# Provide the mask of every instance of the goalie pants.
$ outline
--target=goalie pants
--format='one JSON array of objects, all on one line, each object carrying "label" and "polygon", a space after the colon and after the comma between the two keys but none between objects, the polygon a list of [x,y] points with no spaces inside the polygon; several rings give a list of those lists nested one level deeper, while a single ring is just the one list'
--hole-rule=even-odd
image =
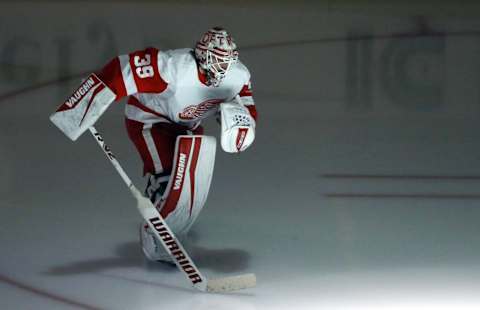
[{"label": "goalie pants", "polygon": [[176,138],[180,135],[193,134],[203,134],[203,128],[200,126],[192,132],[187,128],[178,124],[168,123],[147,124],[126,118],[125,122],[129,137],[136,147],[142,159],[144,165],[143,170],[144,175],[148,173],[153,174],[158,174],[169,175],[172,170],[173,160],[175,149]]}]

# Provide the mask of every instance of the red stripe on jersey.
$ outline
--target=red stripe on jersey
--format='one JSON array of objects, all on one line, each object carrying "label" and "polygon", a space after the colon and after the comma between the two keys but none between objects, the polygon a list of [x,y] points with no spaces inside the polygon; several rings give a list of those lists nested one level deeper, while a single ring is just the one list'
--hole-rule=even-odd
[{"label": "red stripe on jersey", "polygon": [[244,85],[239,94],[240,97],[244,97],[251,96],[253,95],[252,91],[249,85],[251,83]]},{"label": "red stripe on jersey", "polygon": [[255,105],[247,105],[246,107],[248,110],[250,114],[255,120],[256,122],[257,120],[257,113]]},{"label": "red stripe on jersey", "polygon": [[116,95],[115,101],[123,97],[127,94],[123,79],[119,58],[117,57],[111,61],[97,73],[97,75],[101,81],[105,83]]},{"label": "red stripe on jersey", "polygon": [[132,73],[139,93],[161,93],[167,88],[168,84],[161,78],[158,67],[158,50],[154,48],[147,48],[147,49],[129,54],[129,61],[132,69]]},{"label": "red stripe on jersey", "polygon": [[177,206],[183,187],[185,179],[186,169],[187,164],[189,160],[190,151],[192,146],[192,138],[179,138],[179,146],[176,161],[175,168],[171,176],[172,180],[170,191],[160,213],[165,220],[169,214],[174,211]]},{"label": "red stripe on jersey", "polygon": [[200,151],[200,148],[202,140],[201,138],[194,138],[194,148],[191,165],[189,170],[190,174],[191,199],[190,210],[190,215],[191,217],[194,202],[195,186],[195,173],[199,155]]}]

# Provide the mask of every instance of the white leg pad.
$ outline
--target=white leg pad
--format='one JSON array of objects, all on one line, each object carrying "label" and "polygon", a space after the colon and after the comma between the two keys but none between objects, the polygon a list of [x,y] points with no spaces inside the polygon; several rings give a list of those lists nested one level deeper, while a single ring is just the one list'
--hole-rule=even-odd
[{"label": "white leg pad", "polygon": [[171,176],[162,200],[160,210],[170,228],[178,237],[182,238],[188,231],[196,219],[205,204],[209,190],[213,173],[216,149],[216,140],[214,137],[201,135],[182,135],[177,137],[173,168]]}]

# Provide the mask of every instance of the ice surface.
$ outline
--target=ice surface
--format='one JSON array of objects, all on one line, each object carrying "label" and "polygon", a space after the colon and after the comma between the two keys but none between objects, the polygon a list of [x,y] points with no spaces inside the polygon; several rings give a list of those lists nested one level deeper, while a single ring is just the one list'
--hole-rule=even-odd
[{"label": "ice surface", "polygon": [[[47,4],[0,4],[0,157],[2,165],[0,176],[0,309],[428,309],[478,309],[480,281],[480,198],[479,134],[480,96],[478,21],[473,11],[463,18],[423,11],[423,19],[410,17],[416,14],[360,10],[336,10],[323,6],[236,7],[137,3],[78,5]],[[49,122],[48,115],[79,85],[79,79],[47,83],[65,76],[77,76],[106,62],[112,56],[149,45],[169,48],[189,46],[211,24],[225,24],[237,39],[243,61],[251,68],[259,116],[255,146],[237,157],[218,151],[211,193],[186,246],[200,269],[209,277],[222,277],[253,272],[257,277],[257,288],[229,294],[206,294],[195,291],[175,268],[144,261],[138,243],[137,230],[140,218],[131,195],[89,134],[72,143]],[[143,188],[140,160],[125,133],[121,103],[111,108],[96,126],[138,187]],[[210,133],[219,135],[215,122],[206,124]],[[356,178],[351,175],[394,176],[390,178]],[[366,194],[371,198],[348,198],[349,194]]]}]

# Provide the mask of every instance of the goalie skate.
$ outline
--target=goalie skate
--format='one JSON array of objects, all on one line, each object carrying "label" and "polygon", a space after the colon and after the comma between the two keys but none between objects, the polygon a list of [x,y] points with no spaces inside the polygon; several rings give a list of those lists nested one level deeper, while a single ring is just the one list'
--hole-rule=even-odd
[{"label": "goalie skate", "polygon": [[164,248],[157,239],[154,234],[151,230],[146,222],[143,222],[140,226],[140,234],[139,232],[140,239],[140,243],[144,255],[149,261],[158,262],[165,262],[171,264],[175,264],[170,255],[166,252]]}]

